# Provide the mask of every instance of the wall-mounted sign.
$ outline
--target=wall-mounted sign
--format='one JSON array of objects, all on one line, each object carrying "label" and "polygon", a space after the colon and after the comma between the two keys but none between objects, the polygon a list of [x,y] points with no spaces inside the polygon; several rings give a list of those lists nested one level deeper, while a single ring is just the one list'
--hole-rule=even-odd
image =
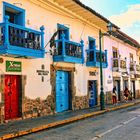
[{"label": "wall-mounted sign", "polygon": [[89,75],[92,76],[96,76],[98,73],[95,71],[89,71]]},{"label": "wall-mounted sign", "polygon": [[106,83],[110,84],[114,81],[111,79],[110,79],[106,81],[108,82]]},{"label": "wall-mounted sign", "polygon": [[49,71],[45,70],[45,65],[41,65],[41,70],[36,70],[37,73],[39,73],[37,74],[41,76],[42,82],[44,82],[44,76],[47,76],[49,73]]},{"label": "wall-mounted sign", "polygon": [[22,63],[21,62],[13,61],[6,61],[6,72],[21,72],[22,70]]}]

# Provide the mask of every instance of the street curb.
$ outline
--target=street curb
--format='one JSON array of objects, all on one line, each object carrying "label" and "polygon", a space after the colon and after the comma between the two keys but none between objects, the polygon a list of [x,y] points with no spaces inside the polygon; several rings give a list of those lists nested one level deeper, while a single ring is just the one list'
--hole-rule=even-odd
[{"label": "street curb", "polygon": [[50,128],[55,127],[66,124],[74,122],[80,120],[93,116],[95,116],[108,112],[117,110],[125,108],[139,104],[140,104],[140,100],[139,102],[132,103],[128,103],[120,106],[116,106],[112,108],[108,108],[105,110],[98,111],[82,115],[81,115],[67,119],[60,121],[54,122],[46,125],[38,126],[40,127],[35,127],[31,129],[21,131],[15,132],[17,133],[12,133],[4,135],[0,137],[0,140],[4,140],[13,138],[29,134],[37,132],[43,130]]}]

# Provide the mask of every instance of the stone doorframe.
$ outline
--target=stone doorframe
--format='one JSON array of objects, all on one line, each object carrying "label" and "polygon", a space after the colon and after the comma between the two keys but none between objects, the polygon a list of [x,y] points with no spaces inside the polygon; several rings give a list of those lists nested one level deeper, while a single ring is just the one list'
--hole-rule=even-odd
[{"label": "stone doorframe", "polygon": [[[5,104],[4,97],[5,97],[4,94],[4,88],[5,82],[4,75],[6,74],[1,74],[0,77],[0,85],[1,83],[0,92],[1,96],[0,109],[0,123],[6,122],[5,121],[5,113],[4,108],[5,110],[4,105]],[[21,92],[21,97],[19,99],[21,104],[19,106],[19,112],[21,117],[25,116],[24,115],[24,103],[25,91],[26,77],[27,76],[21,75],[20,74],[21,78],[21,90],[20,94]]]},{"label": "stone doorframe", "polygon": [[55,93],[56,83],[55,85],[56,81],[56,71],[60,70],[68,72],[70,72],[71,86],[70,84],[71,103],[72,103],[71,108],[73,111],[75,108],[75,102],[76,88],[74,85],[74,77],[75,67],[56,66],[52,64],[50,67],[50,75],[51,83],[50,81],[52,88],[51,95],[53,96],[55,103],[54,101],[54,106],[55,108],[54,109],[56,113],[56,95],[55,97],[56,91]]}]

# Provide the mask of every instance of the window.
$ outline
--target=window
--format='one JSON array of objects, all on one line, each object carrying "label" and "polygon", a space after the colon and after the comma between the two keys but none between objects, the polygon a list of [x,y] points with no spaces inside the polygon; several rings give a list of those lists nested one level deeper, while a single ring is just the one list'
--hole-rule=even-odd
[{"label": "window", "polygon": [[118,52],[117,48],[114,48],[113,46],[113,58],[118,58]]},{"label": "window", "polygon": [[4,19],[4,18],[6,15],[9,16],[9,22],[15,24],[22,25],[20,26],[25,26],[25,10],[14,5],[8,4],[10,3],[3,2],[3,21]]},{"label": "window", "polygon": [[133,54],[130,53],[130,62],[133,62]]},{"label": "window", "polygon": [[96,40],[94,38],[90,37],[89,38],[89,49],[93,49],[93,48],[96,44]]},{"label": "window", "polygon": [[61,39],[61,35],[64,34],[65,34],[65,39],[68,40],[69,40],[69,28],[63,25],[59,24],[57,25],[58,31],[58,39]]}]

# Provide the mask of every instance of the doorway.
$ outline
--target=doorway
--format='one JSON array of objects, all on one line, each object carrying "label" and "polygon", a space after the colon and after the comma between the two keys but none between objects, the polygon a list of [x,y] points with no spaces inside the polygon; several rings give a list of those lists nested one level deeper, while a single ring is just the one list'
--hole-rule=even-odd
[{"label": "doorway", "polygon": [[128,80],[123,80],[123,90],[125,90],[126,86],[128,89]]},{"label": "doorway", "polygon": [[93,106],[97,105],[97,81],[95,80],[89,80],[88,82],[88,86],[89,100],[89,107],[95,107]]},{"label": "doorway", "polygon": [[5,80],[4,92],[5,110],[5,120],[13,119],[17,118],[21,116],[19,106],[20,108],[22,103],[20,101],[22,100],[19,98],[22,98],[21,93],[21,76],[17,75],[5,75],[5,79],[4,82]]},{"label": "doorway", "polygon": [[65,71],[57,71],[56,74],[56,112],[62,112],[70,109],[71,105],[71,96],[70,91],[71,91],[69,87],[71,79],[70,81],[70,73]]},{"label": "doorway", "polygon": [[117,93],[117,97],[118,101],[121,101],[121,96],[120,91],[121,93],[120,88],[120,80],[116,80],[115,79],[114,84],[116,87]]},{"label": "doorway", "polygon": [[131,94],[132,98],[136,99],[135,98],[136,96],[135,95],[135,89],[136,91],[135,86],[135,81],[133,79],[131,82],[131,90],[132,94],[131,92],[132,96]]}]

